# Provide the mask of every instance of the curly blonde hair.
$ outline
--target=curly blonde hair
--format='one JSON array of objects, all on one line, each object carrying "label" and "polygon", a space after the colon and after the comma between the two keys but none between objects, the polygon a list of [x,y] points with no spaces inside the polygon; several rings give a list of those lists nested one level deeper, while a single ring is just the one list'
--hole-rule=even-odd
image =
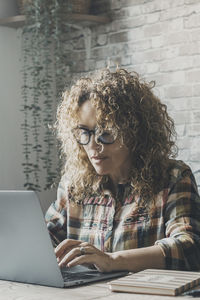
[{"label": "curly blonde hair", "polygon": [[148,83],[141,79],[137,73],[133,72],[129,72],[123,69],[118,69],[114,72],[104,69],[89,78],[81,78],[72,86],[70,90],[64,92],[62,101],[58,107],[56,127],[58,137],[61,142],[62,153],[64,156],[64,165],[63,172],[66,176],[70,190],[71,198],[73,201],[80,202],[87,196],[99,194],[103,190],[109,179],[108,176],[102,176],[98,175],[89,160],[82,145],[78,144],[72,133],[72,129],[78,125],[79,121],[79,112],[80,108],[85,101],[90,100],[96,109],[97,121],[98,126],[106,126],[107,121],[113,127],[118,129],[121,140],[130,150],[132,162],[132,167],[129,179],[133,187],[133,192],[146,201],[152,198],[165,186],[167,178],[167,170],[169,166],[169,158],[176,155],[176,149],[174,138],[176,135],[174,128],[174,123],[167,113],[167,108],[153,93],[154,82]]}]

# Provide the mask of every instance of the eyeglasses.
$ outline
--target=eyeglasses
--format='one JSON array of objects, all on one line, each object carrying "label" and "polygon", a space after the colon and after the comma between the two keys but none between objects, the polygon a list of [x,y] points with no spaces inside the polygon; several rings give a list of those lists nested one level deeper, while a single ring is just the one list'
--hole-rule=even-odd
[{"label": "eyeglasses", "polygon": [[71,130],[74,136],[78,143],[82,145],[85,145],[89,144],[91,137],[92,134],[94,134],[96,143],[109,144],[113,144],[115,141],[117,137],[118,133],[117,129],[113,128],[107,128],[107,129],[103,131],[98,128],[93,129],[95,130],[90,130],[87,128],[82,127],[78,127]]}]

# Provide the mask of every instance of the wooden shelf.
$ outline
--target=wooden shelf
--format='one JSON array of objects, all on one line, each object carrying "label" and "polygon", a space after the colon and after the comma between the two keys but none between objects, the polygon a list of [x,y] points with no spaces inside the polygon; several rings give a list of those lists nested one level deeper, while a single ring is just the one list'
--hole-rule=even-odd
[{"label": "wooden shelf", "polygon": [[19,15],[17,16],[9,17],[1,19],[0,20],[0,26],[5,26],[15,28],[22,27],[25,21],[25,16],[23,15]]},{"label": "wooden shelf", "polygon": [[[110,20],[110,18],[106,16],[102,16],[81,14],[71,14],[69,18],[69,24],[78,24],[89,27],[99,24],[104,24],[109,22]],[[5,26],[15,28],[23,27],[25,20],[25,16],[23,15],[17,15],[19,16],[14,16],[6,18],[0,19],[0,26]]]}]

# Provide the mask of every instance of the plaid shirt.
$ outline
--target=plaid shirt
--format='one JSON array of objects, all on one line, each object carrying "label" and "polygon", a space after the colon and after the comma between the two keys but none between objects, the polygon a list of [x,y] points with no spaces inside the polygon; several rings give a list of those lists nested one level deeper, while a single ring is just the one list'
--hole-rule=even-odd
[{"label": "plaid shirt", "polygon": [[167,187],[162,190],[156,197],[156,204],[151,214],[144,208],[139,205],[140,200],[132,195],[132,187],[128,184],[119,186],[122,191],[120,199],[115,199],[110,195],[88,197],[83,200],[83,204],[76,204],[72,201],[69,201],[66,196],[66,183],[63,179],[58,188],[57,200],[49,207],[45,217],[49,231],[53,240],[59,242],[66,238],[87,241],[103,251],[110,252],[151,246],[155,244],[160,246],[165,257],[166,269],[196,270],[200,270],[200,201],[195,180],[190,168],[181,161],[173,161],[174,166],[170,170],[170,178]]}]

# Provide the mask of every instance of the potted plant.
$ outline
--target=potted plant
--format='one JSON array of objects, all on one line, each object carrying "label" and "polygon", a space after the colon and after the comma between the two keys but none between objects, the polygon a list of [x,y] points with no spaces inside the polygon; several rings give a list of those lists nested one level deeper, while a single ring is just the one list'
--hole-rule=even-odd
[{"label": "potted plant", "polygon": [[[21,13],[25,14],[26,20],[22,34],[23,70],[23,84],[22,88],[23,104],[22,109],[24,116],[22,127],[24,138],[23,148],[24,158],[23,166],[25,177],[25,181],[24,185],[27,189],[36,190],[48,189],[54,182],[60,169],[60,159],[55,163],[55,139],[49,127],[54,123],[55,112],[55,108],[64,88],[66,78],[70,71],[70,65],[65,48],[67,37],[71,26],[67,26],[70,15],[73,12],[81,13],[81,3],[84,10],[89,7],[89,0],[28,0],[20,0],[20,5]],[[41,168],[46,170],[45,180],[41,180]],[[87,7],[83,6],[87,1]]]}]

